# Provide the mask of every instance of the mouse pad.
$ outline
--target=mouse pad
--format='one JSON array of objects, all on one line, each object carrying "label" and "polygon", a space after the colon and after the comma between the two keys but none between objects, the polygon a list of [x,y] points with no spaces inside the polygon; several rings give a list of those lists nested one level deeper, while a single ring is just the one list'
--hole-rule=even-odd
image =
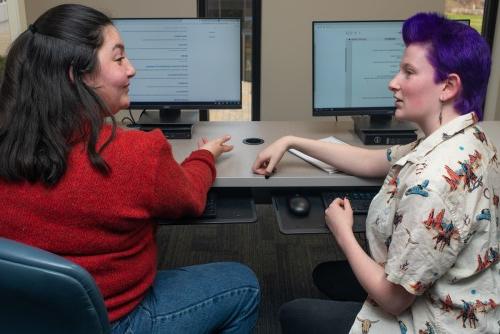
[{"label": "mouse pad", "polygon": [[[307,216],[301,217],[294,215],[289,211],[287,201],[289,196],[285,195],[278,196],[273,196],[272,201],[281,234],[306,234],[331,233],[326,225],[324,214],[325,209],[321,198],[318,194],[317,196],[311,195],[306,196],[310,204],[310,211]],[[365,220],[366,216],[362,215],[355,215],[353,228],[354,232],[365,232]]]}]

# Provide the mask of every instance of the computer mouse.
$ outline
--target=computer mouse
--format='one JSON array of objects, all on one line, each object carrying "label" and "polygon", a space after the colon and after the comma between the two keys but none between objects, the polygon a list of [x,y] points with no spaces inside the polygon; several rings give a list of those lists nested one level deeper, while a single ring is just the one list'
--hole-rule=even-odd
[{"label": "computer mouse", "polygon": [[289,212],[293,215],[302,217],[308,215],[310,210],[310,204],[309,200],[305,197],[299,194],[294,195],[288,198],[288,206]]}]

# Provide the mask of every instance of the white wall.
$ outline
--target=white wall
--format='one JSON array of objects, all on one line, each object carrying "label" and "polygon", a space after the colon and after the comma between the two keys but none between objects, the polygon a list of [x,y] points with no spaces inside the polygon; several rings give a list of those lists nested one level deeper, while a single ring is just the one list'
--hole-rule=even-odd
[{"label": "white wall", "polygon": [[7,3],[2,1],[1,3],[0,1],[0,23],[6,22],[8,20],[8,16]]},{"label": "white wall", "polygon": [[[312,118],[312,20],[403,19],[419,11],[435,11],[442,12],[444,8],[444,0],[373,0],[369,1],[363,0],[262,0],[261,97],[261,120],[303,120]],[[78,1],[38,0],[8,0],[12,40],[41,14],[50,7],[63,3],[80,3],[94,7],[113,17],[196,17],[197,0],[170,0],[166,1],[144,0],[140,1],[128,0],[82,0]],[[485,120],[500,120],[500,24],[497,24],[493,52],[493,63],[485,111]],[[500,22],[500,10],[497,14],[497,22]]]},{"label": "white wall", "polygon": [[97,9],[112,17],[195,17],[197,14],[197,0],[105,0],[81,0],[77,1],[71,0],[24,0],[26,4],[27,23],[31,23],[46,10],[56,5],[66,3],[76,3],[86,5]]},{"label": "white wall", "polygon": [[10,0],[7,2],[8,8],[9,22],[11,41],[13,41],[21,32],[25,30],[27,25],[26,22],[26,13],[24,0]]}]

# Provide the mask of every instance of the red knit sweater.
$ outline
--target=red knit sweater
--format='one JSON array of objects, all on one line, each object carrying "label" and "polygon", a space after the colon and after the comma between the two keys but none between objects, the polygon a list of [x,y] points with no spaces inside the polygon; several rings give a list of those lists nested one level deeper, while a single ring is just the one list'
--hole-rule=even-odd
[{"label": "red knit sweater", "polygon": [[[68,258],[88,270],[94,278],[104,297],[110,321],[114,321],[128,314],[140,303],[155,277],[157,262],[157,250],[154,237],[155,225],[153,218],[157,216],[174,218],[186,215],[199,215],[203,211],[207,192],[215,178],[214,157],[206,150],[195,150],[180,166],[173,158],[170,145],[159,130],[148,133],[119,129],[116,137],[101,154],[111,168],[111,174],[105,177],[93,168],[82,144],[76,145],[68,156],[67,171],[56,187],[48,188],[41,184],[17,183],[8,183],[0,179],[0,236],[30,244]],[[111,127],[105,127],[101,134],[101,141],[109,136]]]}]

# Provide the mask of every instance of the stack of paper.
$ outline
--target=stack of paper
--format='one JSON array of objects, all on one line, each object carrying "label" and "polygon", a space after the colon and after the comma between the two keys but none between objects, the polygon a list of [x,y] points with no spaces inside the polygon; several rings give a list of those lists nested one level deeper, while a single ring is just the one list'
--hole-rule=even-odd
[{"label": "stack of paper", "polygon": [[[309,156],[295,149],[289,149],[288,151],[293,154],[299,157],[317,167],[321,169],[330,174],[336,173],[337,171],[334,167],[319,160]],[[344,144],[346,143],[342,141],[333,136],[328,136],[330,137],[323,138],[318,140],[333,143],[339,143]]]}]

